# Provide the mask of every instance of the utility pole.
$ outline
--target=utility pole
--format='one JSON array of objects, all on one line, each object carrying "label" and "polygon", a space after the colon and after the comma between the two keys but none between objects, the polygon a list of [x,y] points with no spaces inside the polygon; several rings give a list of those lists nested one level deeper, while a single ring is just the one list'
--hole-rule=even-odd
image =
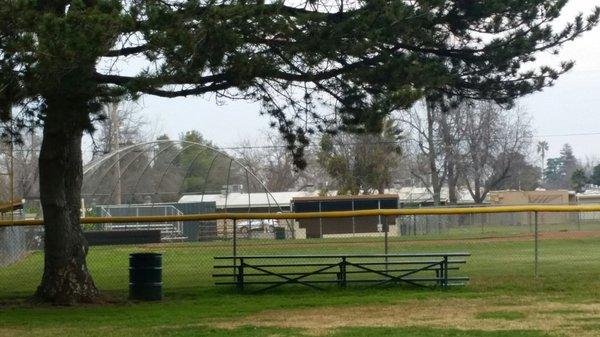
[{"label": "utility pole", "polygon": [[109,107],[109,111],[111,122],[110,147],[110,152],[114,152],[115,161],[115,183],[116,185],[114,191],[115,196],[114,199],[114,203],[118,205],[122,203],[121,198],[121,171],[120,164],[119,141],[119,131],[120,125],[119,121],[118,108],[119,104],[116,102],[112,102]]}]

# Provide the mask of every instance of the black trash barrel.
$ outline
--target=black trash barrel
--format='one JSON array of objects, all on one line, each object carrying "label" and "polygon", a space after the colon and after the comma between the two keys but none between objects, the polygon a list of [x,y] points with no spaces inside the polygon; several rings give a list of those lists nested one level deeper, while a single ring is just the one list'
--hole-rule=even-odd
[{"label": "black trash barrel", "polygon": [[280,240],[284,240],[285,238],[285,228],[281,227],[275,227],[274,229],[275,239]]},{"label": "black trash barrel", "polygon": [[162,254],[158,253],[132,253],[129,258],[129,291],[130,299],[150,301],[158,300],[162,300]]}]

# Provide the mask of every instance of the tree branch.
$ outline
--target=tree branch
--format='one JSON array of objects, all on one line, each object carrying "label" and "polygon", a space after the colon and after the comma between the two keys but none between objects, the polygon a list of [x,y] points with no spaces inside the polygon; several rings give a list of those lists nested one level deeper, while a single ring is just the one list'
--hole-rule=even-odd
[{"label": "tree branch", "polygon": [[119,49],[110,50],[103,56],[108,57],[112,57],[127,56],[137,54],[144,51],[148,50],[148,44],[143,44],[145,45],[141,45],[133,47],[126,47]]},{"label": "tree branch", "polygon": [[168,98],[183,97],[191,95],[198,95],[210,92],[216,92],[216,91],[229,89],[233,87],[230,83],[221,83],[219,84],[214,84],[206,86],[197,86],[189,89],[175,90],[174,91],[152,88],[144,88],[139,90],[140,92],[156,96]]}]

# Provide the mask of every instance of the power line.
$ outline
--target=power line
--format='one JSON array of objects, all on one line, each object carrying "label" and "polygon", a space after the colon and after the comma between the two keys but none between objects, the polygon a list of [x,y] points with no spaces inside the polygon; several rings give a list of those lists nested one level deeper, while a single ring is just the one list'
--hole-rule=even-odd
[{"label": "power line", "polygon": [[600,135],[600,132],[588,132],[584,133],[575,133],[559,134],[555,134],[537,135],[532,136],[535,138],[557,137],[564,137],[581,136],[585,136]]},{"label": "power line", "polygon": [[[220,149],[227,150],[240,150],[263,149],[271,149],[286,148],[288,145],[253,145],[249,146],[236,146],[220,147]],[[531,138],[540,138],[563,137],[586,136],[595,136],[600,135],[600,132],[587,132],[583,133],[575,133],[553,134],[548,134],[532,135]],[[396,141],[365,142],[341,143],[336,143],[335,145],[345,146],[364,145],[379,145],[396,144],[400,144],[404,142],[409,141],[408,137],[407,139]],[[319,144],[311,143],[306,147],[319,147]]]},{"label": "power line", "polygon": [[[287,145],[257,145],[255,146],[237,146],[223,147],[219,147],[219,149],[226,150],[236,150],[259,149],[270,149],[287,148]],[[344,146],[365,145],[380,145],[399,144],[405,141],[404,139],[400,141],[390,141],[368,142],[364,142],[342,143],[335,143],[334,145]],[[305,147],[320,147],[320,144],[310,143]]]},{"label": "power line", "polygon": [[[218,147],[219,149],[224,150],[240,150],[263,149],[273,149],[286,148],[288,145],[252,145],[248,146],[228,146]],[[591,136],[596,136],[600,135],[600,132],[584,132],[580,133],[549,134],[532,135],[531,138],[541,138],[564,137]],[[336,143],[335,145],[345,146],[364,145],[379,145],[400,144],[404,142],[409,141],[409,138],[397,141],[360,142],[342,143]],[[39,149],[14,149],[14,152],[39,152]],[[312,143],[307,146],[308,148],[315,147],[319,147],[319,144]]]}]

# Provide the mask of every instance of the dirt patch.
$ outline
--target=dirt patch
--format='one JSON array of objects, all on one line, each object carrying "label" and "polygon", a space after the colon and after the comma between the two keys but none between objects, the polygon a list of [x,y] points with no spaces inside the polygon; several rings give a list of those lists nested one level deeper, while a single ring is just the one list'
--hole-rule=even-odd
[{"label": "dirt patch", "polygon": [[[577,320],[586,317],[597,317],[600,313],[600,304],[568,304],[551,302],[529,303],[518,303],[514,305],[495,305],[490,300],[476,299],[438,299],[424,301],[414,300],[392,305],[377,305],[345,307],[328,307],[298,310],[267,311],[238,319],[234,322],[216,322],[212,325],[221,328],[233,328],[245,325],[268,327],[277,327],[305,329],[314,334],[326,334],[329,330],[345,327],[405,327],[410,326],[492,331],[505,330],[539,330],[549,332],[560,332],[568,336],[595,336],[598,332],[586,330],[584,324]],[[523,313],[522,319],[511,320],[488,318],[476,318],[484,312],[506,311]],[[557,315],[548,313],[560,310],[574,312],[574,314]]]},{"label": "dirt patch", "polygon": [[[469,238],[461,239],[441,239],[400,241],[403,243],[480,243],[499,242],[522,241],[534,240],[534,233],[525,233],[523,234],[518,234],[509,236]],[[596,238],[600,238],[600,231],[566,231],[562,232],[539,232],[539,240],[577,239]]]},{"label": "dirt patch", "polygon": [[[399,241],[391,240],[389,244],[411,244],[434,243],[452,244],[459,243],[486,243],[501,242],[524,241],[534,240],[534,233],[524,233],[505,236],[488,236],[468,238],[432,239],[422,239],[412,240],[408,239]],[[562,232],[539,232],[539,240],[575,239],[600,238],[600,231],[568,231]],[[280,244],[267,243],[263,242],[251,243],[245,242],[240,245],[244,248],[257,247],[263,248],[265,247],[272,248],[296,248],[311,247],[317,245],[323,245],[323,242],[296,242],[288,242]],[[325,243],[335,245],[342,244],[345,246],[369,246],[380,245],[382,241],[337,241]]]},{"label": "dirt patch", "polygon": [[600,231],[560,231],[556,232],[540,232],[540,239],[579,239],[592,238],[596,238],[600,237]]}]

